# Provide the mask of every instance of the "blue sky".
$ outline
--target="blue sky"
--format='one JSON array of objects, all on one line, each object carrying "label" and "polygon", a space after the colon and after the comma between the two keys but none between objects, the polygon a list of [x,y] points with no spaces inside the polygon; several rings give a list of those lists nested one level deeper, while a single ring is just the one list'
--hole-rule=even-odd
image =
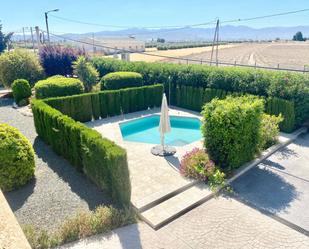
[{"label": "blue sky", "polygon": [[[59,8],[61,10],[53,15],[84,21],[104,24],[133,26],[152,26],[175,25],[182,25],[206,22],[214,19],[218,17],[222,20],[251,17],[295,10],[309,8],[309,0],[241,0],[243,1],[229,0],[214,1],[206,0],[156,0],[152,1],[142,0],[115,0],[111,1],[97,0],[27,0],[1,0],[0,11],[0,19],[3,25],[4,31],[19,30],[24,26],[39,26],[45,29],[44,12],[51,9]],[[234,24],[237,25],[245,25],[253,27],[286,26],[309,25],[309,12],[304,12],[293,15],[285,16]],[[102,30],[106,30],[109,28],[98,27],[72,23],[50,17],[49,20],[51,32],[70,33],[74,33],[93,32]]]}]

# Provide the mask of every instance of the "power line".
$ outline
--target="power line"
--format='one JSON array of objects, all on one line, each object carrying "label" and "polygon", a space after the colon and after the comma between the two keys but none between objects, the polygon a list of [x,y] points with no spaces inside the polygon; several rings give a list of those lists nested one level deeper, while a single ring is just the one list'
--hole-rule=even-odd
[{"label": "power line", "polygon": [[62,17],[50,14],[49,16],[54,17],[54,18],[75,23],[77,23],[87,25],[105,27],[115,28],[132,29],[136,28],[143,29],[150,29],[177,28],[181,28],[197,26],[202,26],[210,24],[210,22],[199,23],[195,24],[180,25],[158,26],[132,26],[116,25],[104,24],[88,22]]},{"label": "power line", "polygon": [[256,20],[260,19],[264,19],[274,17],[287,15],[299,13],[304,12],[308,12],[309,10],[309,9],[303,9],[299,10],[286,12],[277,13],[268,15],[252,17],[250,18],[243,18],[227,20],[221,22],[221,23],[225,23],[240,22]]},{"label": "power line", "polygon": [[[108,27],[115,28],[132,29],[136,28],[145,29],[166,29],[170,28],[181,29],[190,28],[188,27],[206,26],[212,24],[213,24],[217,21],[209,21],[201,23],[182,25],[154,26],[135,26],[117,25],[113,25],[96,23],[81,21],[79,20],[62,17],[50,14],[50,16],[54,17],[54,18],[66,21],[87,25],[95,26]],[[268,18],[293,14],[304,12],[308,12],[309,10],[309,9],[300,9],[302,10],[297,10],[293,11],[276,13],[267,15],[253,17],[247,18],[242,18],[226,20],[221,22],[221,24],[224,23],[242,22]],[[169,32],[174,30],[166,30],[166,32]],[[138,33],[135,35],[139,35]]]}]

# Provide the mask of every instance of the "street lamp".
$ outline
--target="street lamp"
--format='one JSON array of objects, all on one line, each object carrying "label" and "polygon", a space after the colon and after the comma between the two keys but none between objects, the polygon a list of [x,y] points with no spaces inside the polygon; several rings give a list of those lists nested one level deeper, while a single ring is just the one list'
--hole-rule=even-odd
[{"label": "street lamp", "polygon": [[49,33],[48,18],[48,13],[52,12],[56,12],[60,10],[58,9],[53,9],[55,10],[50,10],[46,12],[45,13],[45,19],[47,32],[48,40],[49,46],[50,44],[50,38]]}]

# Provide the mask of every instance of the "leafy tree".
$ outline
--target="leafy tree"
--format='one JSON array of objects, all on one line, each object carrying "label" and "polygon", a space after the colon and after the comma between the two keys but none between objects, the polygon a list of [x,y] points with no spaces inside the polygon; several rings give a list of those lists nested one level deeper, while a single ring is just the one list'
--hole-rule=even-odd
[{"label": "leafy tree", "polygon": [[11,37],[12,37],[13,33],[12,32],[5,35],[2,31],[2,24],[0,24],[0,53],[2,53],[7,47]]},{"label": "leafy tree", "polygon": [[293,40],[296,41],[305,41],[304,37],[303,36],[302,32],[298,31],[300,32],[298,32],[293,36]]},{"label": "leafy tree", "polygon": [[74,72],[79,78],[83,83],[85,88],[86,92],[90,92],[91,91],[93,86],[97,83],[97,80],[99,76],[99,74],[98,72],[91,63],[87,62],[86,58],[84,56],[80,56],[73,64]]},{"label": "leafy tree", "polygon": [[165,39],[163,38],[157,38],[157,42],[160,43],[165,43]]}]

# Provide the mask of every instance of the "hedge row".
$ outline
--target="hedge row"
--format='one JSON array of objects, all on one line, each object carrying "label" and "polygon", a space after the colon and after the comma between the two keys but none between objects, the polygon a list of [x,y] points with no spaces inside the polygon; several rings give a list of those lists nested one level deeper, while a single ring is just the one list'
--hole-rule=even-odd
[{"label": "hedge row", "polygon": [[91,121],[93,119],[105,118],[109,116],[114,116],[123,113],[128,113],[147,109],[149,107],[151,108],[160,106],[163,92],[163,86],[159,84],[151,86],[139,87],[124,89],[83,94],[72,96],[53,98],[47,99],[46,103],[66,115],[78,121],[83,122]]},{"label": "hedge row", "polygon": [[79,94],[84,92],[84,88],[83,84],[79,79],[73,78],[68,78],[61,76],[57,75],[57,76],[50,77],[44,80],[38,81],[35,85],[35,96],[40,99],[53,97],[64,96],[68,96],[76,94]]},{"label": "hedge row", "polygon": [[128,165],[127,164],[126,151],[112,142],[104,138],[96,131],[91,129],[56,110],[41,100],[32,100],[32,108],[36,130],[39,136],[48,144],[52,147],[55,152],[65,158],[78,169],[82,171],[102,189],[107,191],[114,200],[127,207],[130,202],[131,189],[130,185]]},{"label": "hedge row", "polygon": [[[239,96],[243,93],[238,93],[225,91],[220,89],[216,89],[197,87],[185,86],[181,86],[176,88],[176,101],[175,105],[184,108],[200,112],[204,104],[209,102],[215,98],[224,99],[227,95]],[[266,102],[265,107],[265,112],[271,115],[277,115],[282,114],[284,119],[279,126],[281,131],[288,132],[294,131],[295,123],[295,113],[294,102],[274,97],[265,98]]]},{"label": "hedge row", "polygon": [[171,98],[170,103],[175,105],[176,99],[176,87],[184,85],[196,87],[220,89],[227,91],[248,93],[261,96],[282,98],[288,100],[293,101],[295,105],[295,121],[297,126],[302,124],[305,120],[309,119],[309,79],[308,75],[296,73],[282,72],[232,67],[211,67],[203,65],[182,65],[163,63],[128,62],[98,57],[93,59],[92,61],[102,77],[108,73],[118,71],[134,71],[142,74],[145,85],[150,85],[154,82],[163,82],[168,85],[165,88],[168,94],[169,84],[171,82]]}]

